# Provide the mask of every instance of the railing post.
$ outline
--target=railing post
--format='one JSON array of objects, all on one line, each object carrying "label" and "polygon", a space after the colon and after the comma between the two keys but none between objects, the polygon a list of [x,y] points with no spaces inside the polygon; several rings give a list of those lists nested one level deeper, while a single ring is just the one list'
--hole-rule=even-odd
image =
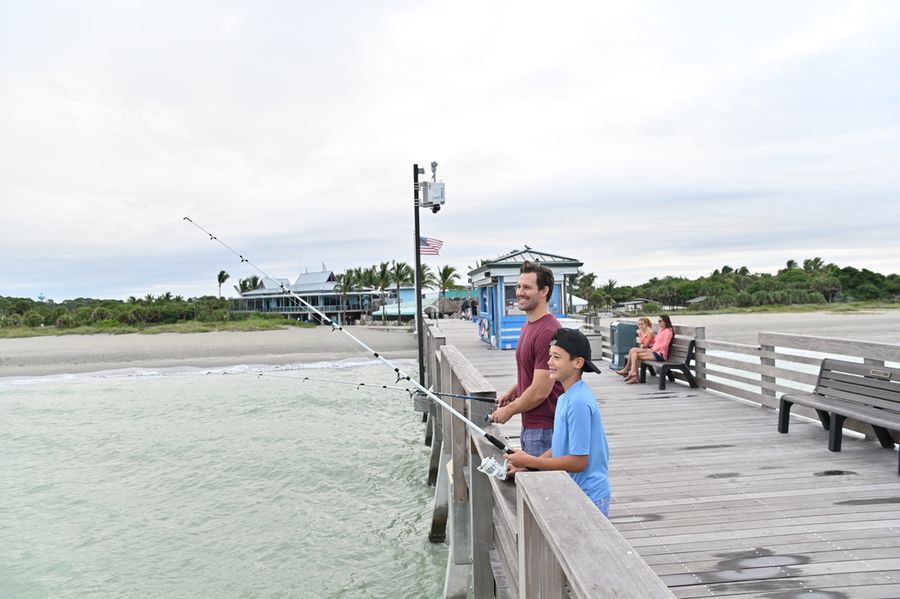
[{"label": "railing post", "polygon": [[[769,399],[769,406],[773,408],[777,408],[776,393],[776,377],[772,375],[761,373],[760,391],[764,406]],[[775,351],[775,347],[771,345],[767,345],[763,344],[763,333],[758,333],[758,343],[761,351],[760,358],[760,364],[764,367],[775,367],[775,361],[774,357],[770,357]]]},{"label": "railing post", "polygon": [[[470,452],[468,468],[471,492],[470,504],[471,508],[473,583],[474,599],[494,599],[494,582],[489,553],[493,545],[493,494],[490,481],[487,476],[477,471],[480,462],[477,448],[470,434]],[[470,417],[474,422],[481,423],[492,408],[492,403],[468,400]],[[496,392],[475,393],[475,396],[496,400]]]},{"label": "railing post", "polygon": [[[429,462],[429,471],[427,481],[428,486],[435,485],[440,464],[441,442],[443,437],[441,426],[443,411],[439,405],[429,398],[429,421],[431,425],[431,444],[432,450]],[[446,341],[446,336],[434,336],[433,349],[426,357],[431,373],[429,380],[433,390],[442,391],[442,367],[438,356]],[[426,445],[428,440],[426,436]]]},{"label": "railing post", "polygon": [[[428,539],[434,543],[442,543],[446,538],[446,531],[449,502],[449,478],[446,466],[451,458],[451,416],[448,411],[436,404],[435,408],[440,414],[441,442],[432,444],[432,455],[436,462],[435,492],[433,506],[432,524]],[[440,379],[436,390],[441,392],[450,391],[452,372],[451,363],[442,355],[440,362]]]},{"label": "railing post", "polygon": [[[469,503],[469,490],[465,475],[465,468],[470,442],[466,425],[459,418],[453,417],[446,408],[442,416],[444,420],[444,445],[450,444],[450,468],[452,473],[449,477],[448,510],[450,529],[450,545],[443,597],[447,599],[463,599],[467,596],[472,560],[471,521],[471,509]],[[455,394],[465,394],[466,390],[460,381],[447,354],[456,348],[442,348],[442,379],[445,384],[445,390]],[[466,400],[454,396],[447,402],[459,413],[466,415]],[[447,464],[438,475],[447,477]]]},{"label": "railing post", "polygon": [[694,337],[696,341],[695,346],[695,379],[700,388],[706,388],[706,351],[704,343],[705,341],[705,327],[695,327]]},{"label": "railing post", "polygon": [[565,575],[532,512],[531,506],[525,499],[525,495],[520,488],[517,492],[517,520],[519,591],[519,599],[566,599],[568,596],[565,590]]}]

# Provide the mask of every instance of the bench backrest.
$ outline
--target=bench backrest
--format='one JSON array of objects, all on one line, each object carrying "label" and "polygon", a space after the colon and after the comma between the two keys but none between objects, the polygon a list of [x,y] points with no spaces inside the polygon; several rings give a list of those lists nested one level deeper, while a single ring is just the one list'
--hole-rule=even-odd
[{"label": "bench backrest", "polygon": [[827,358],[823,360],[817,382],[815,393],[824,397],[880,408],[893,413],[900,414],[900,368],[856,363]]},{"label": "bench backrest", "polygon": [[685,336],[675,335],[670,344],[668,354],[668,361],[682,362],[686,363],[693,359],[695,348],[695,339]]}]

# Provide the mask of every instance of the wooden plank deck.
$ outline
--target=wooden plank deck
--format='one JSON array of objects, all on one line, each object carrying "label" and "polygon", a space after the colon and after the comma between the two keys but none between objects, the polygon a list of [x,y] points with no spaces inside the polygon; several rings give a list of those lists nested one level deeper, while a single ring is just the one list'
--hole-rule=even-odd
[{"label": "wooden plank deck", "polygon": [[[777,412],[678,383],[659,392],[653,379],[644,385],[627,385],[610,369],[599,376],[590,374],[584,378],[599,399],[610,446],[610,474],[613,493],[610,520],[679,598],[708,597],[787,599],[900,599],[900,480],[896,473],[897,453],[881,448],[877,442],[845,436],[842,453],[827,451],[827,434],[817,422],[794,418],[788,436],[776,432]],[[492,350],[477,338],[476,326],[466,321],[441,320],[437,326],[500,393],[515,383],[515,352]],[[514,446],[519,442],[518,418],[500,428]]]}]

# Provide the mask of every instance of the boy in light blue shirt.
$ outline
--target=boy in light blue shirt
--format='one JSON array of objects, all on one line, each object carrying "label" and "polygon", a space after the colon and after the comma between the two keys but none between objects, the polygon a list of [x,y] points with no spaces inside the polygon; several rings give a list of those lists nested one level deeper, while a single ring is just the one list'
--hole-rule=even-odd
[{"label": "boy in light blue shirt", "polygon": [[611,493],[608,477],[608,447],[605,432],[597,403],[593,393],[582,380],[582,372],[587,371],[601,373],[591,361],[591,352],[589,340],[578,330],[561,328],[557,330],[551,342],[548,365],[551,379],[559,380],[565,391],[557,400],[551,449],[540,456],[533,456],[517,449],[507,457],[510,464],[510,473],[530,468],[540,470],[563,470],[569,472],[573,479],[607,518]]}]

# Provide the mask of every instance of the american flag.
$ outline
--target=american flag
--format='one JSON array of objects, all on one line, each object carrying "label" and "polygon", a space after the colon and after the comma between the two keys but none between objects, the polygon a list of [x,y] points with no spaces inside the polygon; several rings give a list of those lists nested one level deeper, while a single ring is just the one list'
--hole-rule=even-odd
[{"label": "american flag", "polygon": [[434,238],[420,237],[420,253],[423,255],[438,255],[443,245],[443,241]]}]

